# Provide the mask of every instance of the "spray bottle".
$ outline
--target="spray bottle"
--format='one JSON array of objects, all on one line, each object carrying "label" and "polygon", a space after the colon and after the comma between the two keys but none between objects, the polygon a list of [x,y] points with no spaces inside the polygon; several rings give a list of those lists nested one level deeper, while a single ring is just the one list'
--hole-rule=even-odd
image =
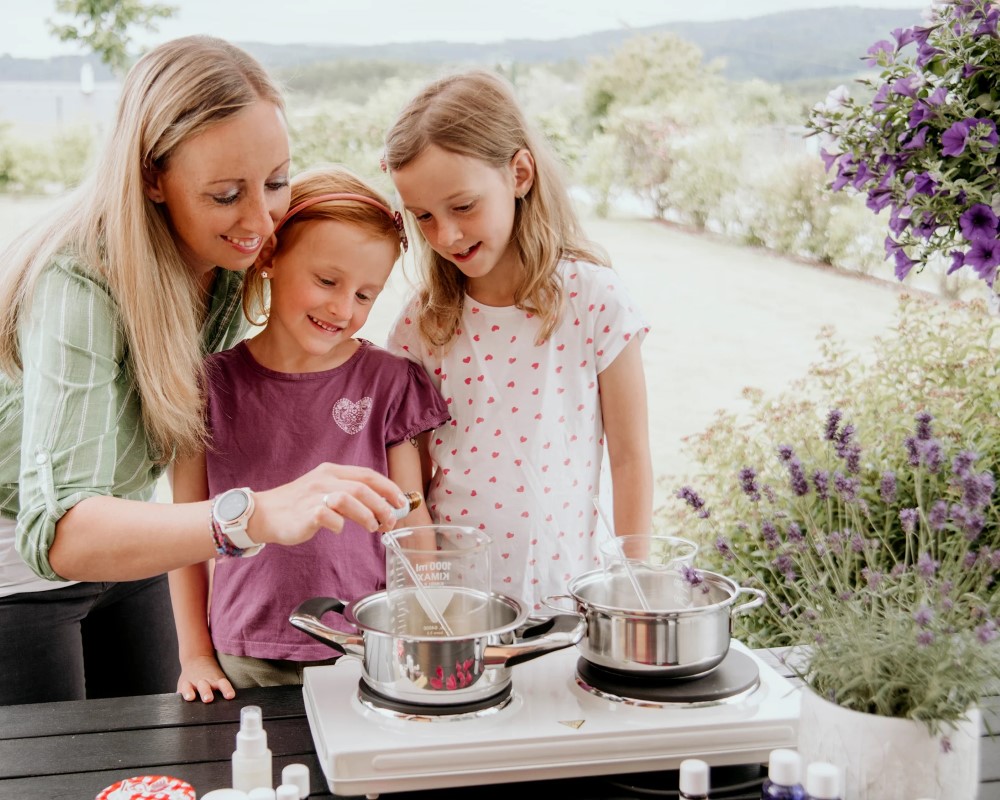
[{"label": "spray bottle", "polygon": [[241,709],[240,720],[240,729],[236,737],[236,749],[232,756],[232,787],[248,793],[258,787],[273,788],[272,771],[272,755],[267,746],[267,735],[262,724],[262,712],[259,706],[246,706]]}]

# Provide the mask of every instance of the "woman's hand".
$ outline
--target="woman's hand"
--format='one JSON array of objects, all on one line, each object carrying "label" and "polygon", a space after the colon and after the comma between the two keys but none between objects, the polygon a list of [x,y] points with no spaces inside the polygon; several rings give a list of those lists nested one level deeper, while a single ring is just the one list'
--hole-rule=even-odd
[{"label": "woman's hand", "polygon": [[247,532],[252,540],[259,543],[270,542],[292,545],[309,540],[322,527],[338,533],[342,530],[345,519],[354,521],[370,532],[391,530],[396,522],[393,510],[406,505],[407,501],[399,487],[385,476],[368,468],[324,463],[294,481],[271,490],[255,493],[255,510],[249,521]]},{"label": "woman's hand", "polygon": [[231,683],[219,665],[214,655],[205,655],[192,658],[182,664],[182,671],[177,684],[177,690],[186,701],[194,701],[199,696],[203,703],[214,702],[214,690],[219,690],[223,697],[228,700],[234,699],[236,693]]}]

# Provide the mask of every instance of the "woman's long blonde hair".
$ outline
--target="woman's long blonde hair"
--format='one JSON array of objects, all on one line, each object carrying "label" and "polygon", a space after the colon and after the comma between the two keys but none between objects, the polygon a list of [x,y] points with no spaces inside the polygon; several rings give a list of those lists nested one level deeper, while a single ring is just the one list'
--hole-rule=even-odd
[{"label": "woman's long blonde hair", "polygon": [[[601,249],[585,237],[573,208],[559,166],[543,138],[529,127],[509,85],[500,77],[482,70],[447,76],[427,86],[406,106],[386,136],[385,159],[389,171],[404,168],[431,144],[450,152],[478,159],[496,168],[507,167],[517,152],[525,148],[533,155],[535,170],[533,186],[516,205],[512,238],[525,278],[515,294],[515,305],[542,318],[539,342],[547,340],[560,320],[564,294],[556,268],[561,258],[576,258],[607,266],[609,261]],[[426,246],[422,248],[421,264],[423,276],[418,314],[421,333],[432,345],[445,346],[456,333],[461,316],[467,278],[450,262]]]},{"label": "woman's long blonde hair", "polygon": [[141,399],[144,426],[159,459],[168,460],[173,453],[189,453],[204,441],[201,385],[203,350],[200,328],[206,301],[172,234],[165,208],[146,198],[143,179],[167,168],[172,153],[183,143],[262,99],[284,110],[281,92],[260,64],[247,53],[223,40],[205,36],[190,36],[170,41],[150,51],[135,64],[125,78],[114,127],[95,168],[53,220],[17,240],[3,257],[0,269],[0,368],[17,381],[22,367],[18,343],[18,324],[40,276],[59,252],[65,252],[106,284],[117,305],[127,349],[127,369],[131,371]]},{"label": "woman's long blonde hair", "polygon": [[[311,221],[334,221],[358,226],[377,239],[384,239],[396,245],[398,251],[402,245],[399,232],[396,228],[389,201],[357,175],[341,165],[319,165],[296,175],[291,182],[290,212],[279,224],[281,229],[276,236],[273,249],[267,248],[259,259],[247,270],[243,288],[243,312],[247,320],[256,326],[266,323],[268,315],[268,298],[265,280],[261,273],[291,239],[290,235],[294,229]],[[320,200],[293,214],[296,207],[309,200],[331,194],[352,194],[368,197],[385,207],[388,213],[362,201],[346,198]]]}]

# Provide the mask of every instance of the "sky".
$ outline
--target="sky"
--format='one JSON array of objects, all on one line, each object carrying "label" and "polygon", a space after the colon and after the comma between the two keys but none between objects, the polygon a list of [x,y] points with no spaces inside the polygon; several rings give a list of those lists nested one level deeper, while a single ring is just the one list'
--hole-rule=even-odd
[{"label": "sky", "polygon": [[[397,42],[440,40],[471,42],[493,42],[508,39],[556,39],[623,27],[641,27],[669,22],[748,18],[786,10],[849,5],[882,8],[922,8],[928,0],[738,0],[586,0],[338,0],[156,0],[178,8],[172,19],[158,21],[157,33],[136,32],[136,51],[178,36],[206,32],[237,42],[370,45]],[[47,19],[62,19],[55,12],[55,0],[0,0],[0,55],[35,58],[82,53],[79,45],[58,42],[48,31]]]}]

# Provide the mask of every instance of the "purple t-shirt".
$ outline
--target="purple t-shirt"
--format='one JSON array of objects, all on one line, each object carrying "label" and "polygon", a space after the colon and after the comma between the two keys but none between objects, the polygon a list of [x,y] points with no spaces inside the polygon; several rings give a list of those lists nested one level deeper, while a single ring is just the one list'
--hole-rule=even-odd
[{"label": "purple t-shirt", "polygon": [[[360,348],[347,362],[329,371],[290,374],[271,371],[255,361],[245,343],[208,357],[208,423],[212,441],[206,451],[208,486],[211,497],[230,488],[247,486],[259,492],[292,481],[324,461],[362,466],[387,474],[387,448],[439,426],[450,418],[444,402],[421,366],[362,340]],[[380,537],[347,520],[340,535],[322,529],[310,541],[294,546],[268,545],[256,556],[244,559],[219,559],[215,566],[210,607],[210,626],[215,649],[226,654],[272,659],[319,660],[333,657],[334,651],[291,626],[287,617],[301,601],[321,595],[350,601],[385,588],[385,556]],[[341,616],[332,614],[326,621],[338,629],[351,630]],[[401,487],[405,492],[422,487]]]}]

